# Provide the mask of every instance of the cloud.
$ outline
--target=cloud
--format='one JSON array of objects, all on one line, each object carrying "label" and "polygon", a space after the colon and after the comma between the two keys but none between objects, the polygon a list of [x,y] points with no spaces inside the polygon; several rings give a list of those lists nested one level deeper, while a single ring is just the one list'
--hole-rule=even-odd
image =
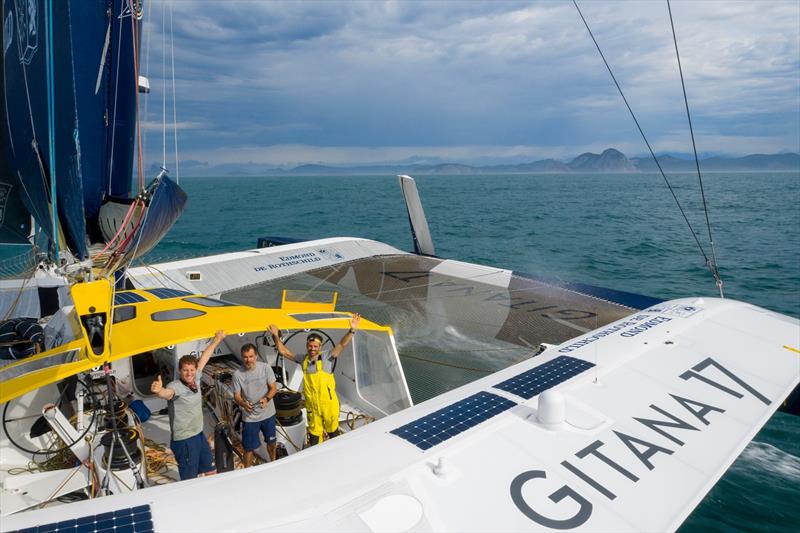
[{"label": "cloud", "polygon": [[[638,134],[574,8],[568,3],[534,2],[172,2],[179,123],[183,150],[206,155],[209,162],[228,160],[231,153],[287,159],[271,147],[305,147],[288,150],[298,162],[335,161],[358,156],[373,161],[379,152],[391,157],[393,147],[446,158],[484,149],[489,157],[521,147],[538,147],[538,158],[553,153],[575,154],[587,146],[641,146]],[[702,151],[760,146],[766,153],[800,146],[800,6],[795,2],[673,2],[672,6],[690,105],[701,138],[715,145],[701,147]],[[690,147],[682,94],[666,5],[645,1],[579,3],[629,100],[655,146],[675,146],[684,131],[685,151]],[[161,91],[171,92],[169,11],[154,3],[147,14],[146,59],[152,88],[147,117],[148,125],[160,116]]]},{"label": "cloud", "polygon": [[[170,133],[175,129],[179,130],[202,129],[207,129],[210,124],[204,121],[191,122],[189,121],[182,121],[174,122],[170,120],[167,124],[167,129]],[[164,122],[157,122],[153,120],[149,120],[140,122],[140,129],[143,131],[156,131],[161,132],[164,128]]]}]

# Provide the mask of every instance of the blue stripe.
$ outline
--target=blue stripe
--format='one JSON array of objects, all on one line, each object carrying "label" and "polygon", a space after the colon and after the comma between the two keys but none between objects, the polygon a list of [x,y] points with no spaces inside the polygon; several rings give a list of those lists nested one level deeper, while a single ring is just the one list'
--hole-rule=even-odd
[{"label": "blue stripe", "polygon": [[637,310],[641,310],[663,302],[663,299],[602,287],[582,283],[572,282],[566,282],[555,279],[514,271],[511,273],[518,278],[541,282],[558,287],[564,288],[589,296],[595,297]]}]

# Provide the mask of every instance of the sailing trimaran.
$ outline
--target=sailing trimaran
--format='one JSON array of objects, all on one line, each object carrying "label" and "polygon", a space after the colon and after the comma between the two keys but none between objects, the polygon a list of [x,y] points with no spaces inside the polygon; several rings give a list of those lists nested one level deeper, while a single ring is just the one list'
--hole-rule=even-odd
[{"label": "sailing trimaran", "polygon": [[[528,529],[659,530],[676,528],[798,382],[797,320],[738,302],[698,298],[664,302],[626,293],[577,284],[561,285],[499,269],[437,258],[412,178],[400,177],[415,240],[415,254],[365,239],[342,238],[303,242],[273,241],[261,249],[131,269],[116,288],[112,274],[154,245],[180,213],[186,196],[164,174],[129,200],[136,130],[137,93],[148,85],[138,74],[140,1],[89,2],[3,1],[3,182],[9,205],[1,230],[6,239],[26,242],[32,225],[47,256],[42,270],[2,290],[7,316],[48,317],[42,337],[15,339],[38,352],[0,366],[0,399],[2,403],[0,528],[5,531],[40,526],[76,531],[257,529],[370,531]],[[316,330],[332,343],[346,329],[353,310],[369,317],[335,369],[348,434],[304,451],[304,413],[296,405],[283,411],[282,448],[288,457],[254,468],[176,484],[174,467],[150,471],[169,439],[163,401],[148,392],[156,375],[173,376],[178,356],[199,351],[218,328],[229,334],[204,377],[209,434],[214,434],[219,468],[228,462],[237,442],[237,412],[231,402],[230,373],[239,366],[238,347],[254,341],[262,358],[275,365],[287,390],[299,389],[301,369],[277,357],[264,327],[277,323],[289,348],[301,349],[305,331]],[[416,351],[450,365],[455,387],[413,407],[394,337],[421,328],[444,337],[451,331],[470,331],[476,351],[499,350],[523,361],[474,382],[459,373],[458,358],[432,341]],[[137,399],[149,409],[130,407]]]}]

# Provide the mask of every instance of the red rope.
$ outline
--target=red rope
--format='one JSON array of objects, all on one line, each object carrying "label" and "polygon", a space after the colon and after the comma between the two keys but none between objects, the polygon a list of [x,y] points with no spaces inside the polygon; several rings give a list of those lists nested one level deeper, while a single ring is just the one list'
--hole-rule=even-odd
[{"label": "red rope", "polygon": [[93,257],[97,257],[105,253],[119,237],[128,223],[134,211],[136,206],[140,203],[140,199],[138,197],[130,206],[122,223],[115,234],[107,243],[103,250]]}]

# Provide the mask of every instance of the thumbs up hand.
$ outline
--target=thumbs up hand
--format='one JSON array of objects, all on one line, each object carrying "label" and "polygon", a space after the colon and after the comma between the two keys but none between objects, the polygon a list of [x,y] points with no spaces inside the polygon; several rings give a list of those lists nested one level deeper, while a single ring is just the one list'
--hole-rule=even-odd
[{"label": "thumbs up hand", "polygon": [[152,393],[157,394],[163,389],[163,386],[161,377],[160,375],[156,377],[156,378],[152,383],[150,389]]}]

